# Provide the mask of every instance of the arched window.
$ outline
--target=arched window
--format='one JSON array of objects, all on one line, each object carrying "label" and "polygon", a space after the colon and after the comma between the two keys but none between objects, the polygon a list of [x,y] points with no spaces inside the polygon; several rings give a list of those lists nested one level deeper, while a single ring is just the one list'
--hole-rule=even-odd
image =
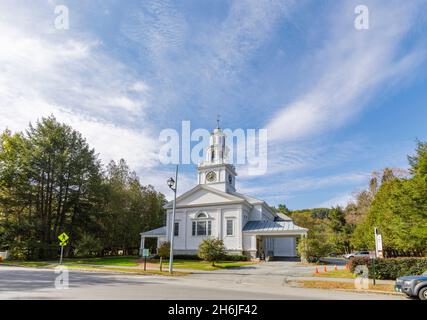
[{"label": "arched window", "polygon": [[203,218],[208,218],[208,215],[204,212],[200,212],[202,213],[198,213],[197,217],[198,219]]},{"label": "arched window", "polygon": [[201,212],[196,215],[196,219],[192,221],[192,236],[210,236],[212,233],[212,221],[207,219],[209,218],[206,212]]}]

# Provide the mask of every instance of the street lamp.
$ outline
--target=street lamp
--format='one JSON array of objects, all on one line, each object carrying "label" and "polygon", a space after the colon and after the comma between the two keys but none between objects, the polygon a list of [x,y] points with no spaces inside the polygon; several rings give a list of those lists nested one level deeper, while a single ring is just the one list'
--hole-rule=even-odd
[{"label": "street lamp", "polygon": [[173,273],[173,254],[174,234],[175,221],[176,201],[177,184],[178,176],[178,164],[176,167],[175,181],[171,176],[167,181],[167,183],[170,189],[174,191],[174,195],[173,208],[172,217],[170,221],[171,230],[170,231],[170,250],[169,269],[169,273]]}]

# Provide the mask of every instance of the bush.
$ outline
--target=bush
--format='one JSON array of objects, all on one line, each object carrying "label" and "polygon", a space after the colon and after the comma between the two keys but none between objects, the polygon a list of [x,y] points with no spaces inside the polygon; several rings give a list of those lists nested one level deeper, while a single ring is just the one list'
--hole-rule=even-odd
[{"label": "bush", "polygon": [[169,258],[170,254],[170,243],[168,242],[162,242],[159,247],[158,250],[157,256],[160,257],[165,258]]},{"label": "bush", "polygon": [[177,254],[179,255],[174,255],[174,259],[192,260],[201,260],[201,258],[197,255],[193,254],[189,255],[181,254]]},{"label": "bush", "polygon": [[[427,258],[409,258],[395,258],[375,259],[375,279],[395,279],[402,276],[413,275],[419,275],[427,271]],[[373,271],[372,259],[365,257],[356,257],[351,259],[349,263],[350,271],[354,273],[357,266],[360,265],[365,265],[368,267],[370,278],[374,274]]]},{"label": "bush", "polygon": [[211,238],[210,239],[206,239],[201,242],[199,246],[198,256],[202,259],[202,260],[211,262],[214,267],[215,263],[215,262],[221,260],[224,256],[225,258],[225,249],[223,241],[219,239]]},{"label": "bush", "polygon": [[82,257],[86,257],[99,255],[102,249],[102,245],[100,240],[88,234],[84,234],[82,238],[77,244],[75,250],[76,255]]},{"label": "bush", "polygon": [[302,238],[299,242],[297,248],[298,253],[303,260],[307,260],[309,262],[318,262],[320,258],[326,256],[332,249],[330,244],[323,239],[311,238]]},{"label": "bush", "polygon": [[222,258],[226,261],[247,261],[251,259],[248,256],[244,255],[231,255],[227,254]]}]

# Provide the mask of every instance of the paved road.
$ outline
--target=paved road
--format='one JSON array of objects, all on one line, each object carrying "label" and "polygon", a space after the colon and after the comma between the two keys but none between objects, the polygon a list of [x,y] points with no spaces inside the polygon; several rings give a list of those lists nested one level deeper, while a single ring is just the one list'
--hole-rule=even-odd
[{"label": "paved road", "polygon": [[0,299],[403,299],[403,297],[380,294],[367,294],[316,289],[292,288],[287,283],[288,273],[292,272],[294,276],[306,274],[303,267],[298,268],[288,263],[276,262],[233,270],[224,270],[213,272],[202,272],[183,277],[148,276],[75,271],[71,269],[69,277],[69,289],[57,290],[54,285],[55,277],[59,276],[53,270],[0,266]]}]

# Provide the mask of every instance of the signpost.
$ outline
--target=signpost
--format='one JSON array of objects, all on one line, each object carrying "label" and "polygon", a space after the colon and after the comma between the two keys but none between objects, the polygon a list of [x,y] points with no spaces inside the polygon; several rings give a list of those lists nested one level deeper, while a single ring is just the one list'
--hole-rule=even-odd
[{"label": "signpost", "polygon": [[144,271],[146,271],[146,260],[150,253],[149,254],[149,249],[143,249],[142,256],[143,254],[144,260]]},{"label": "signpost", "polygon": [[375,259],[379,258],[383,258],[382,238],[380,232],[379,234],[378,228],[375,227],[374,229],[375,241],[375,256],[372,260],[373,276],[373,285],[377,284],[376,283],[375,274]]},{"label": "signpost", "polygon": [[69,238],[69,237],[65,232],[58,236],[58,238],[60,241],[59,245],[61,246],[60,264],[62,264],[63,256],[63,249],[67,244],[67,242]]},{"label": "signpost", "polygon": [[376,258],[383,258],[383,252],[382,241],[382,237],[377,228],[374,228],[375,238],[375,253]]}]

